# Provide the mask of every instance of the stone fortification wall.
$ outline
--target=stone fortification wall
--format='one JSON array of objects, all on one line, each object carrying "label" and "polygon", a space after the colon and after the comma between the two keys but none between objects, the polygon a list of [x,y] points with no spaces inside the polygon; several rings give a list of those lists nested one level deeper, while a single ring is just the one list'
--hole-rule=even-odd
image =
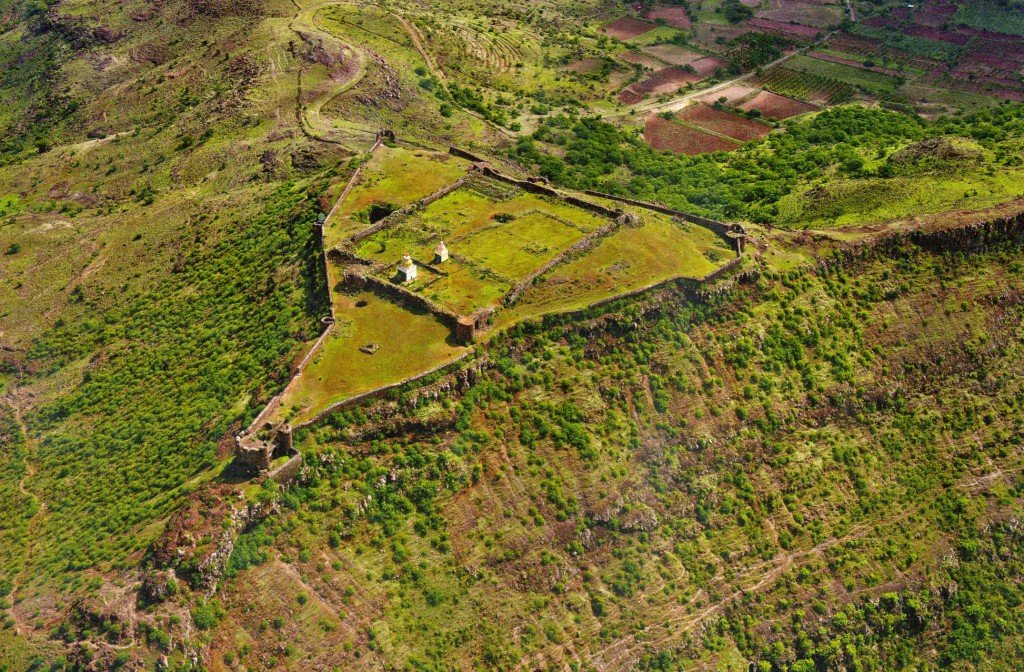
[{"label": "stone fortification wall", "polygon": [[536,269],[514,285],[503,297],[503,304],[507,307],[514,305],[537,278],[564,262],[568,258],[590,249],[601,239],[611,234],[619,228],[621,222],[617,220],[609,223],[578,241],[540,267]]},{"label": "stone fortification wall", "polygon": [[746,233],[742,226],[736,223],[730,224],[667,207],[662,204],[609,194],[593,190],[584,190],[586,194],[597,197],[643,208],[682,219],[689,222],[694,223],[709,229],[730,242],[734,241],[732,234]]},{"label": "stone fortification wall", "polygon": [[454,333],[458,327],[461,316],[438,305],[429,299],[404,287],[368,274],[364,274],[355,269],[350,268],[346,270],[343,282],[346,286],[362,290],[368,289],[383,296],[395,303],[411,309],[425,311],[431,314]]},{"label": "stone fortification wall", "polygon": [[395,383],[382,386],[331,405],[306,422],[296,426],[297,429],[314,426],[332,414],[352,407],[359,406],[371,401],[382,399],[392,392],[405,386],[414,384],[419,381],[437,374],[460,369],[463,362],[472,356],[473,352],[468,352],[454,360],[438,366],[408,379]]}]

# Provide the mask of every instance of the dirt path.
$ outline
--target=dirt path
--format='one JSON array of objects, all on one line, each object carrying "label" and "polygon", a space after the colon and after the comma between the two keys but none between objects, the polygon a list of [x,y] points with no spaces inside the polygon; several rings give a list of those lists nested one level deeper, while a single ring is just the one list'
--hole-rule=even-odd
[{"label": "dirt path", "polygon": [[[305,42],[301,36],[305,35],[319,40],[322,48],[342,55],[343,58],[354,58],[356,62],[353,74],[313,99],[308,105],[303,102],[303,64],[298,57],[298,67],[296,101],[296,115],[302,131],[311,138],[336,144],[341,142],[328,134],[337,134],[340,130],[332,123],[323,118],[321,112],[322,108],[360,83],[367,74],[367,56],[364,51],[321,28],[318,21],[322,11],[329,7],[350,4],[343,2],[324,2],[305,7],[293,2],[298,11],[289,23],[289,29],[299,37],[300,42]],[[376,135],[376,129],[361,128],[354,125],[349,131],[370,135]]]},{"label": "dirt path", "polygon": [[[609,112],[603,115],[607,119],[611,119],[624,117],[639,113],[644,115],[670,111],[677,111],[689,105],[694,99],[723,90],[731,86],[743,83],[755,77],[758,71],[754,70],[714,85],[708,88],[680,95],[667,101],[643,103],[620,110]],[[782,64],[803,52],[804,48],[786,54],[760,67],[759,70],[764,71]],[[831,32],[807,47],[807,49],[812,49],[828,41],[835,34]]]},{"label": "dirt path", "polygon": [[[21,407],[9,399],[5,401],[12,410],[16,422],[24,438],[26,472],[17,484],[18,491],[24,496],[35,502],[37,509],[27,524],[26,537],[21,570],[13,577],[10,595],[12,605],[17,603],[19,590],[24,584],[33,555],[35,538],[35,528],[40,518],[46,513],[48,508],[46,502],[40,497],[28,489],[26,485],[27,481],[36,475],[37,469],[31,460],[36,448],[36,441],[32,438],[24,421]],[[22,636],[31,628],[19,614],[17,609],[13,606],[10,611],[14,626],[14,630],[17,635]]]}]

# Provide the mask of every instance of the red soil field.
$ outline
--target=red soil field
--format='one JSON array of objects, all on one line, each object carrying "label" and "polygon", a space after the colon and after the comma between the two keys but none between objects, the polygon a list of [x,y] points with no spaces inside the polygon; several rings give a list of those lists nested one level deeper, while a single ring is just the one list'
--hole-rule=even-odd
[{"label": "red soil field", "polygon": [[[1021,68],[1021,61],[992,53],[972,52],[963,60],[966,62],[986,66],[992,69],[1008,72],[1013,72]],[[1024,59],[1024,48],[1021,49],[1020,57]]]},{"label": "red soil field", "polygon": [[914,23],[922,26],[939,27],[943,26],[957,10],[957,5],[954,3],[928,3],[922,7],[919,11],[914,14]]},{"label": "red soil field", "polygon": [[907,28],[904,33],[911,36],[945,42],[958,45],[966,44],[970,39],[970,35],[962,32],[956,32],[923,26],[914,25]]},{"label": "red soil field", "polygon": [[728,67],[728,62],[716,57],[709,56],[699,59],[691,64],[698,74],[704,77],[710,77],[720,68],[724,68]]},{"label": "red soil field", "polygon": [[781,33],[792,37],[805,38],[810,39],[816,37],[821,31],[820,29],[807,26],[797,25],[767,19],[755,18],[749,21],[748,25],[753,28]]},{"label": "red soil field", "polygon": [[837,4],[810,3],[799,0],[772,0],[769,8],[758,12],[755,16],[757,18],[789,24],[791,23],[823,29],[836,24],[842,19],[842,10]]},{"label": "red soil field", "polygon": [[750,100],[738,106],[742,111],[759,110],[764,117],[779,120],[820,109],[817,105],[782,96],[768,91],[763,91]]},{"label": "red soil field", "polygon": [[649,31],[657,26],[653,23],[634,18],[627,17],[615,21],[609,24],[605,25],[602,29],[605,33],[620,40],[626,40],[631,39]]},{"label": "red soil field", "polygon": [[910,18],[911,12],[910,8],[900,7],[890,10],[884,15],[872,17],[863,22],[866,26],[882,28],[884,27],[891,28],[898,28],[902,22]]},{"label": "red soil field", "polygon": [[666,6],[664,7],[655,7],[647,13],[647,18],[653,21],[660,19],[665,21],[668,25],[679,28],[686,29],[690,28],[692,24],[691,20],[683,7],[673,6]]},{"label": "red soil field", "polygon": [[697,104],[687,108],[679,115],[681,119],[692,125],[744,142],[765,137],[770,133],[771,128],[764,124],[723,110],[719,110],[705,104]]},{"label": "red soil field", "polygon": [[646,120],[644,137],[649,146],[660,151],[669,151],[691,155],[720,151],[729,151],[735,149],[740,145],[722,138],[690,128],[674,121],[665,119],[657,115],[651,115]]},{"label": "red soil field", "polygon": [[838,51],[842,51],[860,55],[877,55],[881,49],[882,41],[878,39],[842,34],[833,37],[828,42],[827,46]]},{"label": "red soil field", "polygon": [[641,100],[647,95],[657,95],[674,92],[687,83],[693,83],[701,81],[702,77],[696,74],[688,72],[679,67],[673,67],[660,70],[643,80],[630,86],[620,94],[619,98],[623,103],[632,104]]}]

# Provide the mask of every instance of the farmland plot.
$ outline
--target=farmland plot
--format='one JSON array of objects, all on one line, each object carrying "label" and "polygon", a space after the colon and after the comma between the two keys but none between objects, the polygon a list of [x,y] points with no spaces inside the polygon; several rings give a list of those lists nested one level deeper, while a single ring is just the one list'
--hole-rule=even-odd
[{"label": "farmland plot", "polygon": [[666,119],[658,115],[651,115],[646,119],[644,138],[648,145],[657,150],[692,155],[721,151],[730,151],[740,147],[739,142],[705,132],[671,119]]}]

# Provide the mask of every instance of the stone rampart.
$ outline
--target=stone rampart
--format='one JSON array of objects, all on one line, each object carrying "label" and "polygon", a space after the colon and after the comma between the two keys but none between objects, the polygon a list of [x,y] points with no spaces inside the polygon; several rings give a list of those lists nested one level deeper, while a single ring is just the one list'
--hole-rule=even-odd
[{"label": "stone rampart", "polygon": [[537,278],[564,262],[568,257],[579,254],[593,247],[600,239],[609,235],[619,228],[620,220],[615,220],[586,236],[529,274],[513,286],[505,295],[502,300],[506,307],[514,305],[522,295],[533,283]]},{"label": "stone rampart", "polygon": [[287,462],[267,474],[267,478],[276,482],[283,487],[286,487],[297,480],[300,475],[303,462],[302,454],[297,451],[293,451],[293,453]]},{"label": "stone rampart", "polygon": [[316,425],[331,414],[384,397],[393,391],[412,384],[431,376],[460,367],[461,363],[473,355],[472,350],[451,361],[412,377],[395,383],[382,386],[366,392],[332,404],[309,420],[296,426],[297,429]]},{"label": "stone rampart", "polygon": [[734,234],[740,233],[745,234],[745,230],[741,225],[736,223],[730,224],[707,218],[671,208],[662,204],[609,194],[594,190],[584,190],[586,194],[597,197],[643,208],[680,218],[686,221],[700,225],[713,231],[730,242],[734,242]]}]

